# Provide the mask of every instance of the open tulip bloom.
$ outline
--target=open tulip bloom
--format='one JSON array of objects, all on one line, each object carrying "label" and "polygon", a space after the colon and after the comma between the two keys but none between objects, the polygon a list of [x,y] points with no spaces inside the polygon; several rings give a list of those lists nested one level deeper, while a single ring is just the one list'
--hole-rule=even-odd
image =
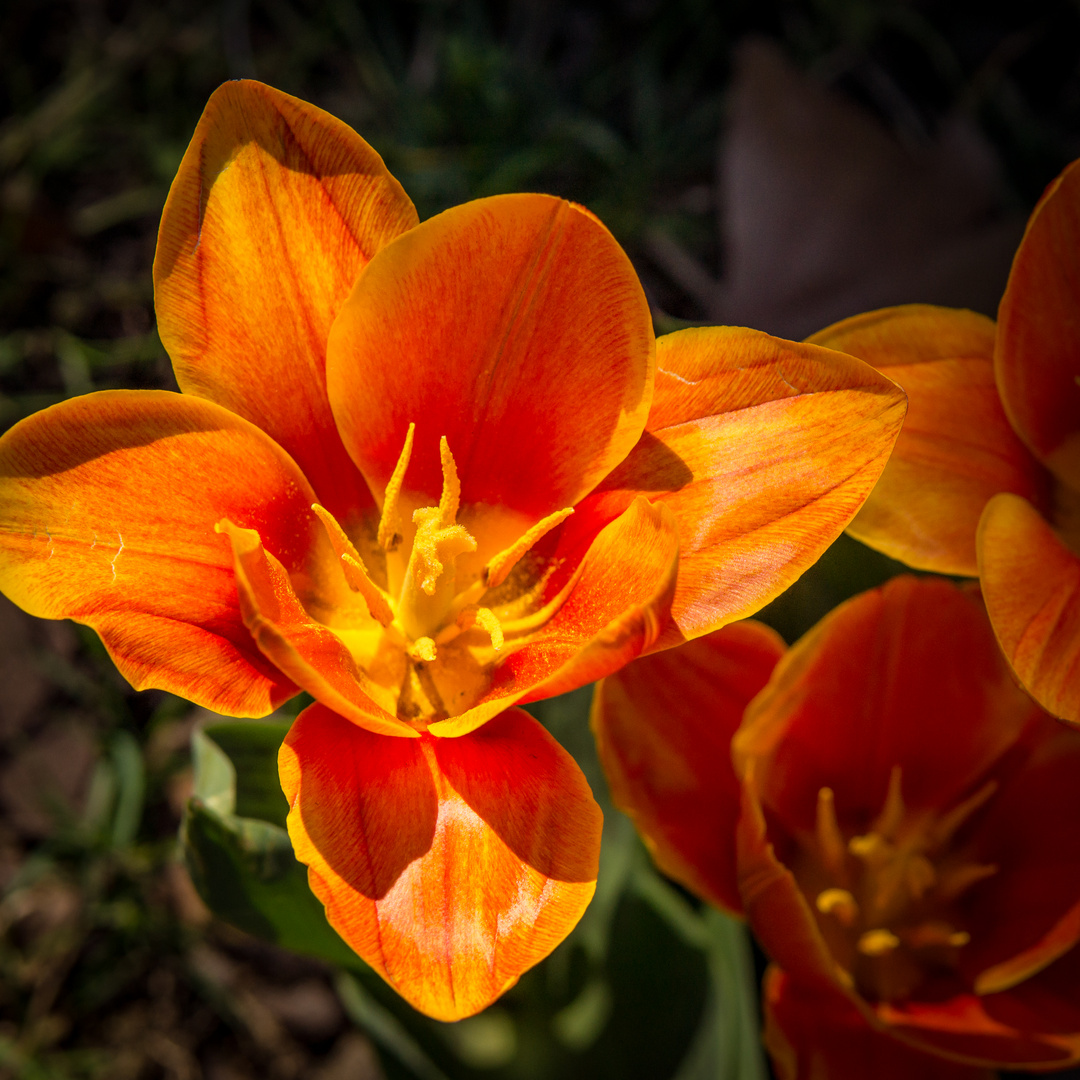
[{"label": "open tulip bloom", "polygon": [[990,1067],[1055,1069],[1080,1062],[1080,830],[1080,735],[1047,715],[1014,683],[977,593],[940,579],[903,577],[839,606],[786,653],[776,634],[758,623],[733,624],[672,651],[640,659],[599,684],[592,719],[615,800],[631,814],[663,870],[715,904],[745,918],[774,963],[765,980],[766,1041],[782,1080],[904,1080],[915,1075],[950,1080],[988,1080]]},{"label": "open tulip bloom", "polygon": [[755,610],[792,582],[850,521],[883,467],[903,417],[903,393],[867,364],[830,350],[731,328],[692,329],[655,340],[646,299],[626,255],[591,212],[555,197],[527,194],[478,199],[418,224],[415,209],[375,152],[349,127],[318,109],[255,82],[224,84],[208,104],[167,199],[154,269],[158,326],[183,392],[108,391],[73,399],[24,420],[0,440],[0,586],[29,613],[90,624],[133,685],[166,689],[225,715],[263,716],[303,689],[316,700],[293,725],[278,759],[294,848],[335,929],[405,997],[428,1015],[450,1020],[481,1010],[567,935],[594,892],[602,817],[573,759],[517,704],[569,690],[609,673],[637,655],[695,637]]},{"label": "open tulip bloom", "polygon": [[1025,687],[1053,714],[1080,725],[1080,420],[1080,162],[1075,162],[1049,186],[1033,213],[1015,258],[996,322],[968,311],[914,305],[867,313],[828,327],[809,340],[858,355],[899,381],[911,398],[908,416],[891,462],[850,530],[857,538],[917,568],[979,576],[989,615],[1002,648]]}]

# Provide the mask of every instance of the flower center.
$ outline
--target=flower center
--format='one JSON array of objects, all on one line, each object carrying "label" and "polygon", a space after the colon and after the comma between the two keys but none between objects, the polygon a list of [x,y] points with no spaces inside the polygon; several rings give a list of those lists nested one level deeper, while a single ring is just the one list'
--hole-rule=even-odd
[{"label": "flower center", "polygon": [[974,863],[950,847],[957,830],[996,792],[996,782],[990,781],[969,798],[942,815],[909,813],[902,798],[900,765],[893,768],[884,807],[868,832],[846,837],[839,824],[830,788],[819,790],[814,835],[811,841],[808,864],[797,877],[819,915],[819,924],[836,960],[852,974],[859,991],[870,1000],[893,1001],[909,998],[928,976],[955,971],[961,950],[970,940],[970,935],[957,921],[957,899],[972,885],[998,871],[996,866]]},{"label": "flower center", "polygon": [[569,507],[543,518],[480,566],[464,558],[478,553],[478,541],[459,520],[461,487],[454,458],[445,437],[440,440],[442,491],[438,504],[413,510],[410,530],[405,522],[404,480],[412,455],[415,425],[411,423],[400,456],[384,493],[383,506],[372,549],[385,559],[385,574],[375,574],[332,514],[317,504],[312,507],[325,529],[349,588],[362,597],[368,612],[381,628],[373,643],[370,634],[340,632],[359,663],[388,691],[387,707],[402,719],[426,723],[465,711],[488,684],[488,672],[505,646],[546,622],[565,598],[566,589],[537,611],[522,603],[508,603],[503,584],[539,540],[573,512]]}]

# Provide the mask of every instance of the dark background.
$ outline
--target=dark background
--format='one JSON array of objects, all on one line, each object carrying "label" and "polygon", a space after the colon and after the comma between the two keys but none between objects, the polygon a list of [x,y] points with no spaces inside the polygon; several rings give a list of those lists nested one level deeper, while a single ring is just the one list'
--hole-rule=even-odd
[{"label": "dark background", "polygon": [[[471,197],[515,190],[549,191],[587,204],[608,224],[638,266],[661,333],[692,321],[743,324],[799,338],[841,317],[883,304],[926,300],[994,312],[1025,217],[1047,182],[1080,151],[1080,5],[1062,0],[1015,3],[991,16],[987,4],[842,0],[707,3],[700,0],[517,3],[296,0],[65,2],[8,3],[0,16],[0,428],[66,396],[109,387],[176,387],[154,327],[150,271],[158,218],[173,175],[207,97],[224,78],[253,76],[324,107],[352,125],[381,152],[425,217]],[[268,947],[210,918],[175,855],[175,831],[191,784],[189,736],[204,715],[164,693],[134,694],[115,673],[94,636],[72,625],[31,620],[3,602],[0,619],[0,1078],[359,1078],[379,1075],[371,1044],[352,1022],[327,968]],[[893,572],[887,562],[844,540],[766,615],[790,640],[839,600]],[[612,1076],[668,1076],[656,1060],[627,1055]],[[663,963],[646,948],[611,960],[613,986],[621,968]],[[646,943],[649,917],[630,906],[619,918],[641,922]],[[630,1029],[608,1033],[613,1045],[634,1039]]]}]

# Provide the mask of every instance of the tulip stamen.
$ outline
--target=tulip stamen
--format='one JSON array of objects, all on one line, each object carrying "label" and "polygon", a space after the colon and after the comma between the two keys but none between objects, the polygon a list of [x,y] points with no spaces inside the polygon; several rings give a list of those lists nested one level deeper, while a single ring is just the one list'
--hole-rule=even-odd
[{"label": "tulip stamen", "polygon": [[957,930],[948,923],[940,921],[927,921],[907,931],[904,936],[905,943],[908,947],[916,949],[935,948],[959,948],[969,943],[971,939],[969,932]]},{"label": "tulip stamen", "polygon": [[496,555],[487,563],[482,576],[482,581],[485,589],[494,589],[501,585],[518,561],[549,532],[560,524],[573,513],[573,507],[560,510],[545,517],[530,528],[511,545]]},{"label": "tulip stamen", "polygon": [[860,935],[856,945],[857,950],[865,956],[878,957],[891,953],[901,945],[900,939],[892,932],[885,928],[875,928]]},{"label": "tulip stamen", "polygon": [[[958,951],[970,943],[971,933],[955,924],[953,902],[967,888],[997,872],[997,866],[976,864],[960,858],[947,847],[959,829],[998,789],[992,780],[957,805],[939,815],[926,810],[913,811],[904,804],[900,766],[892,768],[882,807],[869,830],[854,835],[841,831],[831,789],[819,788],[815,826],[815,868],[804,886],[804,894],[825,921],[820,924],[828,942],[863,993],[883,1002],[906,998],[928,972],[957,966]],[[821,888],[823,872],[837,884]]]},{"label": "tulip stamen", "polygon": [[432,662],[436,659],[436,643],[432,638],[425,636],[421,636],[415,640],[407,650],[408,654],[413,661]]},{"label": "tulip stamen", "polygon": [[393,622],[394,615],[387,597],[371,578],[357,550],[332,514],[316,502],[311,508],[322,524],[333,548],[340,561],[345,579],[352,590],[361,594],[371,615],[385,628]]},{"label": "tulip stamen", "polygon": [[983,786],[937,821],[932,831],[932,841],[935,847],[943,847],[948,844],[959,829],[971,816],[993,796],[999,786],[997,780],[989,780]]},{"label": "tulip stamen", "polygon": [[394,551],[402,541],[403,537],[400,507],[400,497],[406,471],[410,462],[414,438],[415,424],[410,422],[403,447],[384,493],[383,507],[377,532],[377,542],[387,552]]},{"label": "tulip stamen", "polygon": [[826,866],[833,875],[842,881],[846,878],[846,845],[837,820],[833,789],[824,786],[818,792],[815,827],[816,837],[821,855]]},{"label": "tulip stamen", "polygon": [[873,832],[877,833],[887,840],[894,840],[905,817],[905,807],[902,795],[902,770],[900,765],[896,765],[891,769],[885,802],[882,811],[873,827]]},{"label": "tulip stamen", "polygon": [[859,916],[859,906],[853,895],[847,889],[835,888],[829,888],[818,894],[815,903],[817,910],[823,914],[833,916],[844,926],[849,928],[854,926]]},{"label": "tulip stamen", "polygon": [[456,594],[456,561],[459,556],[476,551],[477,542],[464,526],[456,522],[460,501],[461,487],[454,459],[446,439],[442,436],[440,445],[443,485],[439,505],[422,507],[414,511],[412,518],[416,528],[398,600],[398,621],[408,637],[415,641],[421,637],[435,639],[442,629],[453,623]]},{"label": "tulip stamen", "polygon": [[503,647],[504,639],[502,627],[498,619],[490,609],[481,607],[476,609],[475,624],[489,635],[493,649],[498,652]]},{"label": "tulip stamen", "polygon": [[975,884],[996,874],[999,870],[998,865],[988,864],[966,863],[940,874],[938,893],[942,899],[947,901],[955,899]]}]

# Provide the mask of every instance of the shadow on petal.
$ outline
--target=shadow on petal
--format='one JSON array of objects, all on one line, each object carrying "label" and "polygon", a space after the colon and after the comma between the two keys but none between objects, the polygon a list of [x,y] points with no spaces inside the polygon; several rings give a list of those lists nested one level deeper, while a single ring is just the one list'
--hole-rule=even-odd
[{"label": "shadow on petal", "polygon": [[372,900],[383,899],[410,863],[431,851],[439,809],[434,780],[418,740],[382,737],[358,727],[323,706],[314,704],[299,717],[285,740],[279,763],[283,788],[306,833],[302,846],[293,835],[299,859],[311,865],[312,850],[346,885]]},{"label": "shadow on petal", "polygon": [[283,744],[278,763],[283,788],[292,808],[287,823],[297,857],[309,867],[309,885],[325,906],[328,919],[344,940],[416,1008],[437,1019],[456,1020],[484,1009],[562,941],[577,922],[594,893],[602,817],[575,762],[532,718],[517,709],[495,718],[481,730],[456,739],[395,739],[376,736],[317,704],[301,714]]}]

